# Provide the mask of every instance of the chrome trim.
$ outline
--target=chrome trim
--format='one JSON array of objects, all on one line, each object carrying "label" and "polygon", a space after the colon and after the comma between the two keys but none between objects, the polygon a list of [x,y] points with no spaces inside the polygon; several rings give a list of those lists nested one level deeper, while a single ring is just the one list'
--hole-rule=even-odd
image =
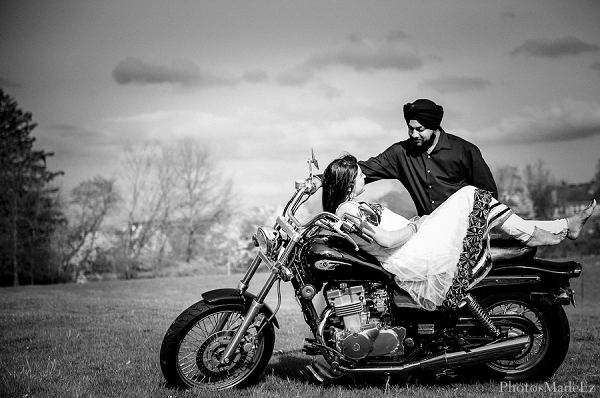
[{"label": "chrome trim", "polygon": [[519,355],[527,346],[530,342],[530,337],[527,335],[499,340],[479,347],[471,348],[467,350],[455,352],[448,352],[398,366],[382,367],[365,367],[349,368],[341,365],[338,370],[350,373],[362,373],[399,372],[417,369],[426,369],[453,366],[462,366],[469,365],[501,359],[507,359],[513,356]]},{"label": "chrome trim", "polygon": [[507,276],[487,276],[474,286],[479,287],[496,286],[505,285],[528,284],[533,284],[537,283],[541,281],[540,277],[536,275],[530,276],[513,276],[509,275]]},{"label": "chrome trim", "polygon": [[259,251],[258,254],[258,256],[267,267],[270,271],[271,270],[274,268],[274,263],[268,258],[266,254],[261,251]]},{"label": "chrome trim", "polygon": [[278,216],[276,220],[276,225],[279,225],[281,228],[286,234],[290,239],[296,242],[300,239],[300,236],[296,231],[293,226],[288,223],[282,216]]}]

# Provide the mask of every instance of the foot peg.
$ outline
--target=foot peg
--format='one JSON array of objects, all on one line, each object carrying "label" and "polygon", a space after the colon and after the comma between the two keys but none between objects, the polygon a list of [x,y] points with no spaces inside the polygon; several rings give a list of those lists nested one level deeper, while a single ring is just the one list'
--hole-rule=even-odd
[{"label": "foot peg", "polygon": [[328,366],[316,361],[308,365],[302,370],[300,372],[307,380],[317,384],[323,384],[327,382],[333,381],[341,377],[343,374],[335,371]]},{"label": "foot peg", "polygon": [[313,344],[316,343],[316,340],[312,338],[305,338],[305,343],[302,349],[303,352],[307,355],[311,356],[320,355],[321,353],[320,349],[316,346]]}]

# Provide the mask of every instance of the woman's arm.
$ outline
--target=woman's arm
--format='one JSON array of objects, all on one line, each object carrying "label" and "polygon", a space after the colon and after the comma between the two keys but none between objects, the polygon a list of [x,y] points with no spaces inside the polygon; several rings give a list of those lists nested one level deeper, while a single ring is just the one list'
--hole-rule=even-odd
[{"label": "woman's arm", "polygon": [[381,246],[388,248],[398,247],[406,243],[417,231],[417,224],[413,222],[410,223],[404,227],[393,230],[387,230],[373,224],[362,219],[359,209],[358,204],[353,202],[348,202],[341,205],[336,213],[340,216],[346,214],[350,215],[352,220],[358,227],[362,229],[364,233],[370,236]]},{"label": "woman's arm", "polygon": [[[364,232],[369,235],[382,247],[391,248],[402,246],[418,231],[415,223],[410,223],[406,226],[395,230],[385,230],[378,226],[376,226],[370,223],[366,223],[367,225],[363,227]],[[371,236],[370,228],[373,232]]]}]

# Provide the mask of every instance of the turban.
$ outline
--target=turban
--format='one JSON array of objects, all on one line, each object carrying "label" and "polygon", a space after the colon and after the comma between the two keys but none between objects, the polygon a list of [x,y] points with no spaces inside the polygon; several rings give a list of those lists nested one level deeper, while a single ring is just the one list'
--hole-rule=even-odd
[{"label": "turban", "polygon": [[418,99],[412,103],[405,104],[403,108],[404,113],[404,117],[407,123],[411,120],[416,120],[425,128],[434,130],[439,128],[443,115],[443,107],[434,103],[433,101],[426,99]]}]

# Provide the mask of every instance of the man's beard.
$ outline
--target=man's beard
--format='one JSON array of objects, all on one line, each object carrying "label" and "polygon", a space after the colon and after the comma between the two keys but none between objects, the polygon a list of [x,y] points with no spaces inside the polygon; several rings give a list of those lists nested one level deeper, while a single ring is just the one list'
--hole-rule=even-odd
[{"label": "man's beard", "polygon": [[432,134],[430,138],[427,140],[415,140],[411,138],[411,146],[413,151],[418,152],[424,152],[428,150],[433,144],[435,142],[436,136],[435,134]]}]

